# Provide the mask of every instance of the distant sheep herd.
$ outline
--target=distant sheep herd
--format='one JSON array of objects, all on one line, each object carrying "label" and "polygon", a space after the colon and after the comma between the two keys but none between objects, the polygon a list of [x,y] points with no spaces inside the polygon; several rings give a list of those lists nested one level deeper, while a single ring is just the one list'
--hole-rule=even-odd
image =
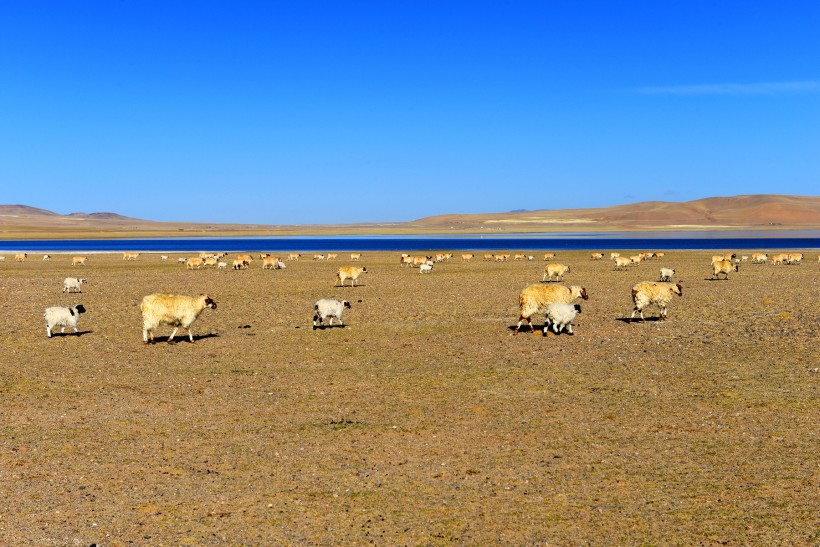
[{"label": "distant sheep herd", "polygon": [[[582,310],[578,300],[590,299],[585,287],[577,285],[567,286],[552,284],[572,272],[570,266],[555,262],[556,253],[545,253],[544,260],[549,262],[545,267],[541,283],[526,286],[519,295],[519,318],[512,334],[517,334],[525,320],[533,333],[532,316],[542,314],[544,318],[543,334],[564,332],[573,335],[572,322]],[[143,343],[154,343],[154,330],[163,325],[173,329],[167,341],[171,344],[179,328],[187,329],[189,342],[195,342],[192,325],[205,308],[216,309],[217,304],[209,295],[189,296],[162,294],[151,294],[143,298],[140,307],[143,323]],[[661,266],[658,281],[641,281],[632,287],[631,296],[634,305],[628,323],[638,315],[644,321],[644,310],[653,305],[659,309],[659,321],[668,317],[668,306],[675,296],[683,296],[683,287],[680,281],[673,281],[676,270]],[[792,265],[802,264],[803,253],[779,253],[770,257],[765,253],[737,256],[733,253],[712,256],[711,279],[729,279],[729,274],[738,272],[740,263],[749,261],[753,264]],[[54,306],[45,309],[46,334],[51,339],[54,327],[71,328],[77,334],[80,315],[86,311],[82,303],[66,307]],[[322,298],[313,304],[313,329],[333,326],[334,318],[343,328],[342,311],[351,308],[350,301]],[[436,263],[447,262],[453,257],[453,253],[440,253],[435,255],[401,255],[399,263],[402,267],[418,268],[419,273],[431,273]],[[228,262],[222,260],[228,253],[202,253],[197,256],[177,259],[188,270],[197,270],[207,266],[226,271]],[[624,270],[648,260],[661,260],[665,253],[646,252],[624,257],[614,251],[610,256],[616,270]],[[360,276],[368,271],[365,266],[341,266],[337,272],[334,287],[344,287],[349,279],[351,288],[358,286]],[[262,252],[259,257],[263,271],[288,268],[283,259]],[[82,293],[86,278],[68,277],[63,280],[63,293]],[[238,254],[231,262],[232,270],[243,270],[249,268],[254,259],[250,254]],[[511,254],[485,254],[485,261],[507,262]],[[71,266],[86,266],[88,256],[71,256]],[[338,253],[316,254],[312,259],[325,261],[337,259]],[[128,261],[140,260],[140,252],[123,252],[122,259]],[[513,261],[534,260],[533,255],[514,254]],[[26,262],[29,253],[17,253],[14,257],[15,262]],[[286,261],[298,261],[302,255],[298,253],[288,253]],[[350,253],[350,261],[361,262],[362,253]],[[461,255],[461,262],[470,262],[475,255],[466,253]],[[591,260],[603,260],[604,253],[591,253]],[[43,255],[43,261],[51,261],[52,255]],[[160,255],[160,261],[167,261],[168,255]],[[0,256],[0,262],[5,262],[6,256]]]}]

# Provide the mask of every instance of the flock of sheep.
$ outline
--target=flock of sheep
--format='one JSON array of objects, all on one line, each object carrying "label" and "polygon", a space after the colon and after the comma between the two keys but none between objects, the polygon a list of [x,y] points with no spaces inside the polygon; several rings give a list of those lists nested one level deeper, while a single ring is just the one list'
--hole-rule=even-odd
[{"label": "flock of sheep", "polygon": [[[519,318],[513,334],[517,334],[525,320],[533,333],[532,317],[543,313],[545,320],[543,334],[565,332],[573,335],[572,322],[581,311],[579,300],[587,300],[589,296],[585,288],[576,284],[568,287],[549,283],[553,281],[563,281],[564,275],[571,272],[570,266],[550,261],[545,267],[542,282],[525,287],[519,295]],[[194,342],[192,325],[205,308],[216,309],[216,302],[206,294],[192,297],[179,295],[151,294],[143,298],[140,306],[143,322],[143,340],[145,344],[154,343],[154,330],[163,325],[174,328],[167,342],[172,342],[179,328],[187,329],[189,341]],[[658,281],[644,281],[634,285],[631,294],[634,305],[629,322],[638,314],[644,320],[644,310],[653,305],[659,307],[659,320],[665,320],[668,315],[668,305],[675,296],[682,296],[683,288],[680,282],[673,282],[674,269],[660,267]],[[712,279],[728,279],[730,273],[739,271],[740,263],[750,261],[755,264],[800,264],[804,257],[802,253],[782,253],[769,257],[762,252],[738,258],[734,253],[712,256]],[[82,304],[67,307],[50,306],[44,312],[47,336],[51,337],[55,327],[70,328],[77,334],[80,315],[86,311]],[[313,329],[333,325],[334,319],[343,327],[342,312],[351,307],[349,301],[323,298],[315,302],[313,309]],[[434,256],[422,256],[400,255],[400,265],[418,268],[420,273],[430,273],[435,263],[448,261],[453,257],[453,253],[440,253]],[[198,257],[178,259],[188,270],[215,265],[218,269],[226,269],[228,263],[220,261],[226,254],[201,253]],[[622,258],[619,253],[610,253],[617,271],[651,259],[662,259],[665,254],[648,252]],[[348,279],[351,287],[356,286],[361,275],[368,272],[365,266],[341,266],[336,273],[336,286],[344,286]],[[64,278],[63,293],[80,293],[87,279],[76,277]],[[281,269],[286,267],[283,261],[266,253],[259,254],[263,269]],[[240,254],[233,261],[233,269],[247,269],[254,260],[250,254]],[[484,260],[508,261],[510,254],[485,254]],[[87,256],[72,256],[72,266],[86,266]],[[338,254],[314,255],[313,260],[334,260]],[[122,260],[137,260],[139,253],[125,252]],[[516,254],[513,260],[534,260],[532,255]],[[27,259],[27,252],[15,255],[15,261],[21,262]],[[603,253],[591,253],[591,260],[603,260]],[[302,254],[290,253],[286,260],[299,260]],[[351,261],[359,261],[362,253],[351,253]],[[555,259],[555,253],[546,253],[543,260],[548,261]],[[474,255],[464,253],[461,258],[463,262],[471,260]],[[51,260],[51,255],[44,255],[43,260]],[[160,259],[164,261],[169,257],[161,254]]]}]

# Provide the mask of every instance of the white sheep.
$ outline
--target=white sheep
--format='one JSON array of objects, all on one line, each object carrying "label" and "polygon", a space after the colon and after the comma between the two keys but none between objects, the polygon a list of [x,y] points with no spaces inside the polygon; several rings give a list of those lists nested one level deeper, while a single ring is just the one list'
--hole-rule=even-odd
[{"label": "white sheep", "polygon": [[66,327],[73,328],[74,332],[78,334],[78,323],[80,314],[87,312],[82,304],[78,304],[70,307],[60,307],[58,306],[46,308],[44,315],[46,323],[46,328],[47,336],[51,339],[53,328],[57,326],[61,326],[61,333],[64,332]]},{"label": "white sheep", "polygon": [[346,308],[351,308],[349,301],[345,300],[340,301],[338,300],[325,298],[317,301],[314,305],[313,330],[320,326],[324,327],[324,320],[329,317],[328,326],[332,326],[334,317],[339,321],[340,326],[344,326],[342,319],[343,310]]},{"label": "white sheep", "polygon": [[152,294],[144,297],[141,303],[141,308],[143,323],[143,339],[145,344],[154,343],[154,336],[153,332],[159,325],[166,325],[174,327],[167,343],[172,343],[174,336],[179,328],[184,328],[188,330],[190,343],[195,343],[191,326],[205,308],[216,309],[217,303],[206,294],[202,294],[196,297],[162,294]]},{"label": "white sheep", "polygon": [[531,319],[532,314],[545,312],[549,304],[554,303],[570,303],[579,298],[588,300],[588,295],[585,288],[580,286],[574,286],[568,287],[561,285],[542,285],[531,285],[522,290],[519,296],[519,320],[513,334],[517,334],[524,320],[526,319],[532,332],[535,332]]},{"label": "white sheep", "polygon": [[671,280],[675,273],[675,270],[670,268],[660,268],[660,273],[659,280],[663,282]]},{"label": "white sheep", "polygon": [[43,261],[47,261],[51,260],[51,256],[47,254],[43,256]]},{"label": "white sheep", "polygon": [[419,273],[431,273],[433,268],[433,266],[432,265],[428,263],[424,263],[419,266]]},{"label": "white sheep", "polygon": [[682,297],[682,287],[680,283],[662,282],[640,282],[633,287],[632,292],[632,297],[634,304],[634,308],[630,318],[630,323],[637,312],[640,313],[642,321],[645,321],[643,313],[643,309],[653,304],[658,306],[660,310],[660,320],[665,320],[668,314],[667,305],[675,294]]},{"label": "white sheep", "polygon": [[578,313],[581,313],[581,304],[553,303],[548,305],[545,317],[545,323],[543,332],[546,337],[550,326],[556,335],[562,330],[566,330],[567,334],[573,335],[572,322]]},{"label": "white sheep", "polygon": [[227,269],[227,263],[222,261],[219,261],[217,265],[217,269]]},{"label": "white sheep", "polygon": [[64,279],[64,287],[63,292],[69,293],[74,292],[81,293],[82,284],[87,283],[86,279],[80,278],[74,278],[70,277]]}]

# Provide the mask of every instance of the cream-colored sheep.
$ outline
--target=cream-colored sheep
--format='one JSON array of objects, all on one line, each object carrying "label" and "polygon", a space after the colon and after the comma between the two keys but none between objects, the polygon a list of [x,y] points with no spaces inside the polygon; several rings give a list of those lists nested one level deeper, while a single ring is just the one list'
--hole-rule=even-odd
[{"label": "cream-colored sheep", "polygon": [[651,305],[657,305],[660,310],[660,320],[665,320],[668,314],[667,306],[675,294],[682,297],[682,287],[680,283],[662,282],[642,282],[635,285],[632,290],[632,297],[634,304],[634,308],[630,317],[630,323],[637,312],[640,316],[643,322],[644,320],[643,309]]},{"label": "cream-colored sheep", "polygon": [[556,281],[563,281],[564,273],[571,273],[571,270],[569,266],[558,263],[550,263],[546,265],[542,279],[542,281],[552,281],[554,276]]},{"label": "cream-colored sheep", "polygon": [[728,280],[728,276],[730,272],[737,272],[739,269],[739,265],[731,261],[721,260],[713,263],[713,272],[712,279],[718,278],[718,275],[722,273],[725,277],[724,278]]},{"label": "cream-colored sheep", "polygon": [[179,328],[184,328],[188,330],[189,339],[191,343],[195,343],[191,326],[205,308],[217,309],[216,302],[206,294],[202,294],[196,297],[162,294],[153,294],[144,297],[141,304],[141,308],[143,323],[143,338],[145,344],[154,343],[154,336],[153,331],[160,325],[172,326],[173,330],[167,342],[172,343],[174,336]]},{"label": "cream-colored sheep", "polygon": [[72,259],[72,266],[75,266],[80,265],[85,266],[86,264],[87,257],[85,256],[73,256]]},{"label": "cream-colored sheep", "polygon": [[763,253],[753,253],[751,257],[751,259],[752,263],[757,264],[766,263],[768,259],[768,258],[767,254]]},{"label": "cream-colored sheep", "polygon": [[367,272],[365,267],[346,266],[339,268],[336,278],[338,284],[344,286],[345,280],[350,279],[351,281],[351,287],[358,284],[357,281],[360,275]]},{"label": "cream-colored sheep", "polygon": [[615,264],[615,270],[625,270],[628,266],[632,264],[632,262],[629,258],[625,257],[618,256],[614,258]]},{"label": "cream-colored sheep", "polygon": [[531,319],[532,315],[545,312],[549,304],[554,303],[573,303],[576,299],[581,298],[588,301],[588,295],[585,288],[580,286],[546,285],[537,284],[539,285],[531,285],[522,290],[519,296],[519,309],[520,313],[518,323],[513,334],[517,334],[524,320],[527,320],[532,332],[535,332]]}]

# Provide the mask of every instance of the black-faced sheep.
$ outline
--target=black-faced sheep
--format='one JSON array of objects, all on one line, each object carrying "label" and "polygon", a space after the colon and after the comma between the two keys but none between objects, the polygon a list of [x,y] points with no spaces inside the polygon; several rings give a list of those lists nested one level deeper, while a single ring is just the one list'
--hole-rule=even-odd
[{"label": "black-faced sheep", "polygon": [[332,326],[335,317],[341,326],[345,326],[342,320],[342,315],[345,308],[351,309],[350,301],[344,300],[327,299],[325,298],[317,301],[314,305],[313,328],[315,329],[320,326],[324,327],[324,320],[329,317],[328,326]]},{"label": "black-faced sheep", "polygon": [[47,336],[51,339],[53,328],[57,326],[61,326],[61,334],[67,326],[73,329],[76,334],[79,331],[77,327],[80,314],[87,312],[81,303],[71,307],[50,307],[46,308],[44,315],[46,323],[46,328]]}]

